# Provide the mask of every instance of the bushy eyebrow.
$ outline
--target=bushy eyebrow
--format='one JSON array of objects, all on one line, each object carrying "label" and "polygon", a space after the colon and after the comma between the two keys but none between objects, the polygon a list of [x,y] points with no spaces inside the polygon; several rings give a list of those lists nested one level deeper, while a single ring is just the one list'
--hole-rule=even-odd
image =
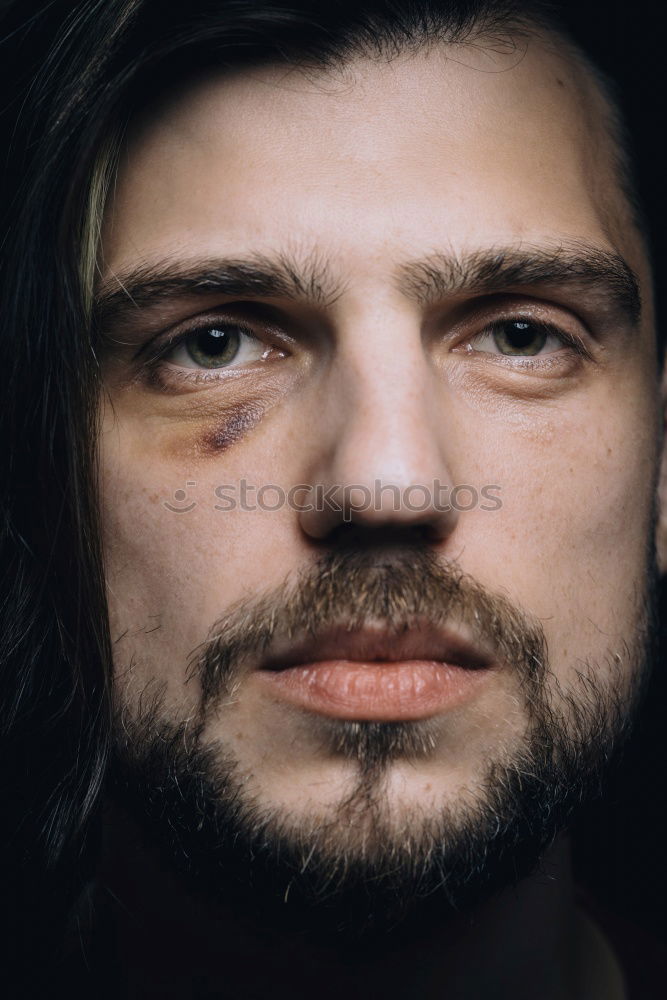
[{"label": "bushy eyebrow", "polygon": [[550,248],[537,246],[503,247],[479,250],[465,255],[435,253],[417,261],[409,262],[401,267],[397,282],[403,294],[425,306],[462,294],[492,294],[518,288],[573,286],[594,291],[606,298],[609,304],[632,325],[637,325],[641,315],[641,296],[637,277],[624,259],[614,252],[581,243],[571,243]]},{"label": "bushy eyebrow", "polygon": [[94,316],[97,327],[103,329],[126,319],[134,312],[180,297],[217,295],[241,299],[280,298],[309,302],[320,307],[325,307],[333,302],[340,290],[326,265],[313,255],[300,260],[285,253],[275,254],[251,254],[242,257],[210,258],[181,261],[171,258],[149,264],[141,264],[125,273],[110,274],[95,295]]},{"label": "bushy eyebrow", "polygon": [[[490,294],[522,288],[573,286],[594,291],[631,325],[636,325],[641,315],[641,300],[638,279],[621,256],[605,249],[580,243],[548,247],[527,245],[485,248],[462,254],[436,252],[400,265],[394,273],[395,285],[403,295],[425,307],[457,296]],[[314,254],[299,260],[284,253],[273,255],[261,254],[215,259],[186,260],[168,259],[150,264],[141,264],[125,273],[109,276],[97,292],[94,317],[97,328],[103,330],[135,317],[143,310],[180,297],[219,295],[235,299],[278,298],[303,302],[323,308],[331,305],[342,292],[345,283],[335,280],[332,268]]]}]

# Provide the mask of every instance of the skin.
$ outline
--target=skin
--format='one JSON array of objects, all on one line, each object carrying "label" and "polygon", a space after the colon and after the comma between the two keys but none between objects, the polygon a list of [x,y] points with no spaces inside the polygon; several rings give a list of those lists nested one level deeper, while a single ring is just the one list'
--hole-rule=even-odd
[{"label": "skin", "polygon": [[[542,621],[553,673],[563,693],[575,693],[582,662],[623,696],[632,667],[624,643],[632,644],[646,573],[658,460],[660,402],[647,261],[611,167],[610,142],[600,122],[601,99],[579,69],[550,46],[533,40],[523,58],[439,47],[389,63],[355,59],[342,72],[305,74],[272,67],[199,81],[152,110],[131,133],[104,228],[102,285],[110,289],[139,264],[282,252],[327,263],[338,290],[330,301],[260,296],[279,311],[280,339],[256,322],[257,335],[274,351],[200,385],[177,382],[163,392],[132,378],[131,355],[144,341],[193,317],[220,317],[225,298],[178,296],[151,311],[141,309],[110,332],[121,342],[106,357],[101,446],[101,481],[111,628],[119,700],[129,706],[164,685],[166,711],[176,720],[193,716],[200,702],[197,681],[185,681],[188,658],[219,616],[237,600],[278,584],[335,543],[340,519],[311,511],[215,511],[214,487],[238,482],[292,484],[448,483],[501,484],[502,509],[450,512],[379,509],[353,512],[358,532],[429,527],[433,551]],[[438,939],[423,947],[424,996],[435,996],[462,961],[468,997],[496,996],[481,977],[501,968],[507,996],[523,997],[520,950],[527,942],[539,958],[530,981],[531,997],[621,996],[617,969],[605,943],[573,913],[566,848],[553,850],[554,886],[528,884],[487,906],[461,960]],[[288,706],[265,695],[250,674],[228,703],[209,715],[205,735],[233,748],[253,794],[290,818],[334,816],[352,781],[352,763],[324,757]],[[555,248],[577,243],[621,255],[638,277],[645,302],[640,323],[628,323],[598,290],[567,283],[514,287],[486,300],[470,290],[420,304],[395,281],[398,267],[434,252],[459,255],[494,246]],[[484,761],[513,751],[526,728],[525,709],[511,670],[498,670],[462,705],[442,715],[436,749],[418,765],[395,762],[387,779],[387,808],[396,821],[474,795]],[[498,316],[543,319],[583,340],[587,359],[555,341],[533,369],[501,355],[481,335]],[[387,996],[406,996],[405,955],[385,971]],[[232,440],[218,434],[251,402],[258,419]],[[179,894],[159,873],[153,878],[136,867],[162,905]],[[164,506],[189,481],[190,512],[174,513]],[[348,973],[333,964],[326,973],[349,990]],[[368,962],[361,973],[377,984],[382,973]],[[490,946],[503,928],[504,950]],[[167,363],[183,368],[183,351]]]}]

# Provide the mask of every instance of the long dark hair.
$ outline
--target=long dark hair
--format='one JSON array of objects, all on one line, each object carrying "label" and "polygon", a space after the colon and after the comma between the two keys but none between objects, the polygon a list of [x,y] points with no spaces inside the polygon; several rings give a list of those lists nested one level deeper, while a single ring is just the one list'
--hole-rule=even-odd
[{"label": "long dark hair", "polygon": [[495,0],[376,0],[332,3],[235,0],[193,0],[175,4],[157,0],[95,0],[36,2],[3,3],[0,43],[2,90],[0,149],[5,194],[2,206],[2,324],[0,369],[2,380],[1,564],[4,584],[0,625],[0,801],[2,805],[2,888],[15,936],[10,952],[28,961],[58,938],[57,932],[94,868],[99,828],[99,807],[109,740],[111,656],[96,490],[97,415],[101,383],[91,311],[99,223],[124,123],[154,91],[208,65],[226,66],[282,59],[326,65],[355,49],[387,54],[432,39],[463,40],[474,28],[495,36],[550,17],[544,4]]}]

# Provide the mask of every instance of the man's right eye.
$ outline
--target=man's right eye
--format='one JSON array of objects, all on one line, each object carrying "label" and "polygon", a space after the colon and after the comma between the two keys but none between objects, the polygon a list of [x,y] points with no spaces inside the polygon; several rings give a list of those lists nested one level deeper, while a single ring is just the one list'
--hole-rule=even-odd
[{"label": "man's right eye", "polygon": [[159,358],[182,367],[211,369],[228,367],[261,359],[268,351],[267,345],[259,340],[251,331],[240,325],[232,323],[216,323],[203,325],[185,332],[170,343],[165,351],[160,351]]},{"label": "man's right eye", "polygon": [[286,356],[286,352],[273,342],[268,330],[266,337],[258,335],[252,325],[230,319],[213,318],[207,319],[200,317],[188,326],[168,335],[161,341],[150,346],[148,356],[142,366],[144,377],[151,386],[166,390],[208,385],[226,377],[230,370],[242,370],[262,361]]}]

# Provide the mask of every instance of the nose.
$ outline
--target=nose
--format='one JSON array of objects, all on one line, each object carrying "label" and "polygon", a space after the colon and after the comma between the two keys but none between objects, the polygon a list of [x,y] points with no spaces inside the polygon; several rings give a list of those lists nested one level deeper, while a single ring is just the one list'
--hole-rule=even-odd
[{"label": "nose", "polygon": [[430,541],[442,541],[454,530],[458,515],[449,502],[452,478],[447,455],[447,432],[443,404],[446,391],[443,375],[435,369],[422,345],[419,329],[414,323],[386,322],[368,333],[358,328],[342,339],[322,385],[309,436],[317,444],[307,475],[312,487],[308,505],[299,515],[302,530],[313,539],[324,540],[346,524],[375,535],[384,532],[417,535]]}]

